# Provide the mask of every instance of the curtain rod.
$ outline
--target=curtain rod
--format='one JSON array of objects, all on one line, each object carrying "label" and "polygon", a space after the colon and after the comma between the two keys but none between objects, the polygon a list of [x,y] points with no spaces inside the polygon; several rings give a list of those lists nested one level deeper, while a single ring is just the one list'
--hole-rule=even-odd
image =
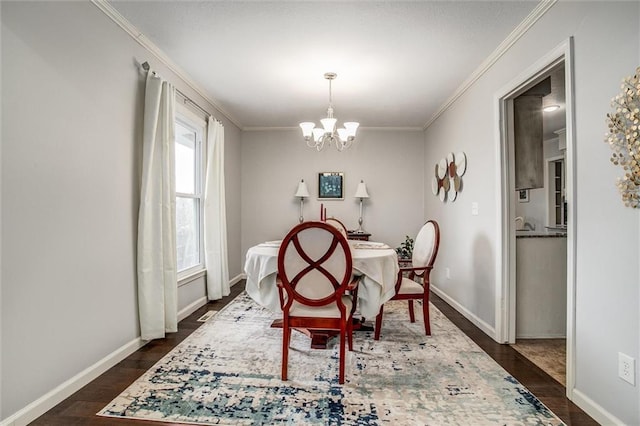
[{"label": "curtain rod", "polygon": [[[199,105],[185,94],[181,91],[175,87],[176,92],[183,97],[185,102],[189,102],[190,104],[198,109],[206,115],[207,117],[211,117],[219,123],[223,125],[222,121],[216,118],[210,113]],[[141,64],[141,66],[144,70],[148,72],[151,70],[149,63],[146,61]]]}]

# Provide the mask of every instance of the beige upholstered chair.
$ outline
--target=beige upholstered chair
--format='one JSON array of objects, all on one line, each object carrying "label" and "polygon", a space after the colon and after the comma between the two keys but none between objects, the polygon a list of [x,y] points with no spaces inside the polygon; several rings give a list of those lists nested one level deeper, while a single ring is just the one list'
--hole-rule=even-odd
[{"label": "beige upholstered chair", "polygon": [[347,239],[334,227],[323,222],[311,222],[302,223],[294,227],[283,240],[278,253],[278,275],[277,280],[281,305],[283,312],[283,335],[282,380],[287,380],[288,352],[292,328],[306,329],[335,330],[339,332],[340,340],[339,369],[339,383],[344,383],[345,358],[345,340],[348,339],[349,351],[353,349],[352,337],[353,325],[352,320],[357,298],[356,294],[359,277],[352,278],[352,255]]},{"label": "beige upholstered chair", "polygon": [[348,239],[348,233],[346,226],[338,219],[332,217],[326,219],[325,222],[333,226],[340,231],[341,235],[342,234]]},{"label": "beige upholstered chair", "polygon": [[[438,252],[440,240],[440,234],[439,227],[436,221],[430,219],[423,226],[415,239],[412,257],[412,262],[411,266],[401,266],[395,289],[395,294],[391,300],[408,300],[409,312],[411,322],[415,322],[415,317],[413,304],[413,300],[417,299],[423,301],[423,316],[426,336],[431,334],[429,318],[429,297],[430,273],[432,269]],[[381,331],[383,312],[383,307],[382,305],[376,319],[374,339],[379,340]]]}]

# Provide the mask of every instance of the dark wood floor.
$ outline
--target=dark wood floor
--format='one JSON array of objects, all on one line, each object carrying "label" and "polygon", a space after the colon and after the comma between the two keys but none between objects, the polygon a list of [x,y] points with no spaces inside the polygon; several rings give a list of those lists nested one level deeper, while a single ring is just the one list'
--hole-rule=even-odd
[{"label": "dark wood floor", "polygon": [[[62,426],[85,425],[115,425],[113,426],[176,424],[101,417],[94,415],[129,385],[202,324],[196,320],[208,310],[219,310],[244,290],[243,282],[232,287],[230,296],[215,302],[210,302],[179,323],[179,331],[170,335],[164,339],[152,341],[33,422],[32,425],[57,425]],[[509,346],[496,343],[437,296],[432,295],[432,301],[444,314],[473,340],[499,364],[532,392],[548,407],[568,425],[596,425],[598,424],[565,397],[565,388],[552,378]]]}]

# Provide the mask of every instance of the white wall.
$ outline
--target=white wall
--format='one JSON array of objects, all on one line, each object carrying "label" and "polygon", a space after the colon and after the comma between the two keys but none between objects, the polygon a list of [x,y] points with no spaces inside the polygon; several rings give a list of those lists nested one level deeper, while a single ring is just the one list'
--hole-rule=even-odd
[{"label": "white wall", "polygon": [[2,193],[2,287],[1,326],[2,353],[0,418],[5,419],[139,336],[136,294],[136,240],[144,81],[135,61],[148,60],[162,75],[225,122],[229,235],[231,277],[240,273],[239,168],[239,131],[90,2],[2,2]]},{"label": "white wall", "polygon": [[[576,380],[574,400],[603,423],[618,421],[625,424],[640,424],[638,385],[633,387],[617,377],[617,363],[619,350],[639,360],[639,272],[637,262],[640,254],[638,212],[624,207],[614,183],[622,171],[609,163],[610,149],[602,140],[606,131],[605,116],[610,110],[610,99],[619,92],[620,79],[633,73],[639,62],[640,2],[558,2],[444,114],[426,130],[426,170],[431,169],[437,160],[449,151],[467,151],[468,168],[463,192],[455,203],[443,205],[432,196],[426,198],[428,216],[439,218],[443,227],[443,242],[434,277],[435,285],[467,310],[488,324],[494,325],[495,271],[500,265],[499,255],[496,251],[499,186],[497,170],[499,163],[494,97],[501,89],[547,53],[571,36],[575,42],[575,98],[577,174],[576,197],[577,204],[576,291]],[[470,201],[479,201],[480,216],[470,216]],[[451,280],[444,279],[444,265],[451,267]]]},{"label": "white wall", "polygon": [[[351,149],[341,152],[332,147],[320,152],[306,146],[299,129],[277,131],[251,131],[242,133],[242,252],[260,242],[282,238],[298,222],[299,210],[299,201],[294,197],[299,181],[304,178],[311,196],[304,203],[304,220],[319,220],[321,202],[327,209],[327,217],[333,216],[343,221],[349,230],[358,227],[359,199],[354,198],[357,185],[361,179],[365,181],[370,197],[364,204],[364,229],[372,234],[372,240],[385,242],[394,247],[404,241],[405,235],[415,235],[422,224],[424,176],[422,159],[424,155],[423,131],[380,131],[360,129],[356,143]],[[318,201],[317,173],[328,171],[345,172],[345,200]]]},{"label": "white wall", "polygon": [[[2,165],[2,138],[0,134],[0,309],[3,305],[2,286],[2,258],[3,260],[2,251],[2,246],[1,241],[3,240],[2,223],[2,206],[3,206],[1,194],[2,180],[2,174],[3,170]],[[0,378],[2,378],[3,353],[2,330],[3,324],[1,312],[0,315]],[[3,419],[3,408],[2,410],[3,392],[1,384],[0,387],[0,419]],[[2,85],[3,77],[2,66],[0,66],[0,95],[2,92]],[[2,127],[2,122],[3,118],[2,111],[2,102],[0,102],[0,130]],[[2,7],[0,7],[0,23],[2,19]],[[0,54],[2,50],[2,48],[0,44]],[[0,33],[0,43],[2,41]]]},{"label": "white wall", "polygon": [[229,272],[229,276],[232,281],[243,273],[244,257],[241,247],[241,231],[242,227],[241,218],[241,183],[242,179],[241,172],[241,132],[236,126],[225,120],[224,119],[225,131],[225,184],[227,219],[227,239]]}]

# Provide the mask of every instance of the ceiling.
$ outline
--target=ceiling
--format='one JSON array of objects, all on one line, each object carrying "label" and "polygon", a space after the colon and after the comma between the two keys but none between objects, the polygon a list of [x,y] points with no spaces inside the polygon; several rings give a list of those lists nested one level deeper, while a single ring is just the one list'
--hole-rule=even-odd
[{"label": "ceiling", "polygon": [[[244,129],[272,127],[295,127],[300,121],[316,121],[325,117],[328,104],[328,81],[323,78],[324,72],[335,72],[339,76],[333,82],[333,101],[337,122],[358,121],[365,127],[423,128],[463,83],[532,11],[539,1],[358,1],[354,2],[338,1],[122,1],[111,0],[110,4],[162,51],[198,85],[235,124]],[[148,58],[136,58],[153,66],[159,60],[150,54]]]}]

